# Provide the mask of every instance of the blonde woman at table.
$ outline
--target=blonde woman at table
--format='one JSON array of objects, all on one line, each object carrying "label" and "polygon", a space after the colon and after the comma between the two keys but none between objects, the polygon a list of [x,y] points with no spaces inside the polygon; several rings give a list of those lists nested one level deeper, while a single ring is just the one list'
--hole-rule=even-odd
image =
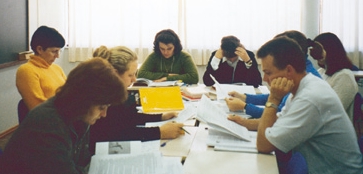
[{"label": "blonde woman at table", "polygon": [[[138,125],[143,125],[148,122],[167,120],[177,116],[177,112],[169,112],[162,114],[156,114],[152,115],[148,114],[138,113],[136,109],[136,104],[134,96],[130,95],[128,99],[124,104],[112,106],[108,109],[107,113],[108,117],[101,120],[91,127],[90,146],[91,153],[94,153],[96,142],[105,141],[115,141],[138,140],[144,141],[162,139],[173,139],[184,133],[181,129],[183,125],[182,123],[169,122],[159,127],[146,128],[136,126]],[[101,46],[95,50],[93,56],[96,57],[102,57],[110,62],[116,70],[119,76],[127,87],[132,85],[132,83],[136,81],[135,75],[137,71],[137,55],[128,48],[124,46],[119,46],[109,49],[105,46]]]}]

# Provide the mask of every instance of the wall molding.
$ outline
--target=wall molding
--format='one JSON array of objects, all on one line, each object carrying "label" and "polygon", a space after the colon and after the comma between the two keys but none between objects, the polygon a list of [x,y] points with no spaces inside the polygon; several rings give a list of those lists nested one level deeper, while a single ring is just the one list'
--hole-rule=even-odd
[{"label": "wall molding", "polygon": [[17,129],[19,125],[15,125],[17,126],[11,127],[11,128],[4,131],[5,132],[0,133],[0,139],[3,138],[12,133]]}]

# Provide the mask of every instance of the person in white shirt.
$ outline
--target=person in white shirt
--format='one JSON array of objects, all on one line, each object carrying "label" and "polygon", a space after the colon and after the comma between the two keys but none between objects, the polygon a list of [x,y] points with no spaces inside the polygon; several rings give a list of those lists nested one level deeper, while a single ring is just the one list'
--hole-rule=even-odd
[{"label": "person in white shirt", "polygon": [[[264,73],[263,80],[269,84],[270,88],[270,94],[263,113],[259,123],[257,139],[257,148],[260,153],[269,153],[276,150],[280,150],[285,153],[292,150],[292,153],[298,152],[302,154],[306,161],[308,167],[309,173],[325,174],[334,173],[363,173],[362,155],[359,149],[355,132],[353,126],[348,118],[343,106],[334,90],[323,80],[310,74],[307,74],[305,68],[305,56],[298,44],[294,41],[286,37],[279,37],[265,43],[257,52],[257,57],[261,59],[262,69]],[[282,98],[289,92],[291,93],[284,106],[281,111],[277,113],[277,107],[280,103]]]}]

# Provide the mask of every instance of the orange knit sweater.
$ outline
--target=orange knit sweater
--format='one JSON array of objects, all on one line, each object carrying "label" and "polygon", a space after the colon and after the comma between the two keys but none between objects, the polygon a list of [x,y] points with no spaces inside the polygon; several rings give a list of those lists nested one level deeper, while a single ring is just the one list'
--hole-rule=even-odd
[{"label": "orange knit sweater", "polygon": [[65,83],[66,77],[62,69],[59,65],[53,64],[49,65],[44,59],[38,56],[31,56],[30,60],[26,63],[20,66],[17,71],[16,76],[16,85],[20,94],[24,100],[25,103],[29,109],[32,109],[49,98],[55,95],[56,90]]}]

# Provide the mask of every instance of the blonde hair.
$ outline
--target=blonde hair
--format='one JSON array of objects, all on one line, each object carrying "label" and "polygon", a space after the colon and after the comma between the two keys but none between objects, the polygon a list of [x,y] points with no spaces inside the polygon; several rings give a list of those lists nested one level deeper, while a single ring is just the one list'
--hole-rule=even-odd
[{"label": "blonde hair", "polygon": [[95,50],[93,54],[93,57],[100,57],[105,59],[109,61],[112,65],[118,72],[119,74],[123,74],[125,72],[129,69],[129,64],[134,61],[137,61],[137,55],[132,51],[128,48],[124,46],[119,46],[109,49],[105,46],[101,46]]}]

